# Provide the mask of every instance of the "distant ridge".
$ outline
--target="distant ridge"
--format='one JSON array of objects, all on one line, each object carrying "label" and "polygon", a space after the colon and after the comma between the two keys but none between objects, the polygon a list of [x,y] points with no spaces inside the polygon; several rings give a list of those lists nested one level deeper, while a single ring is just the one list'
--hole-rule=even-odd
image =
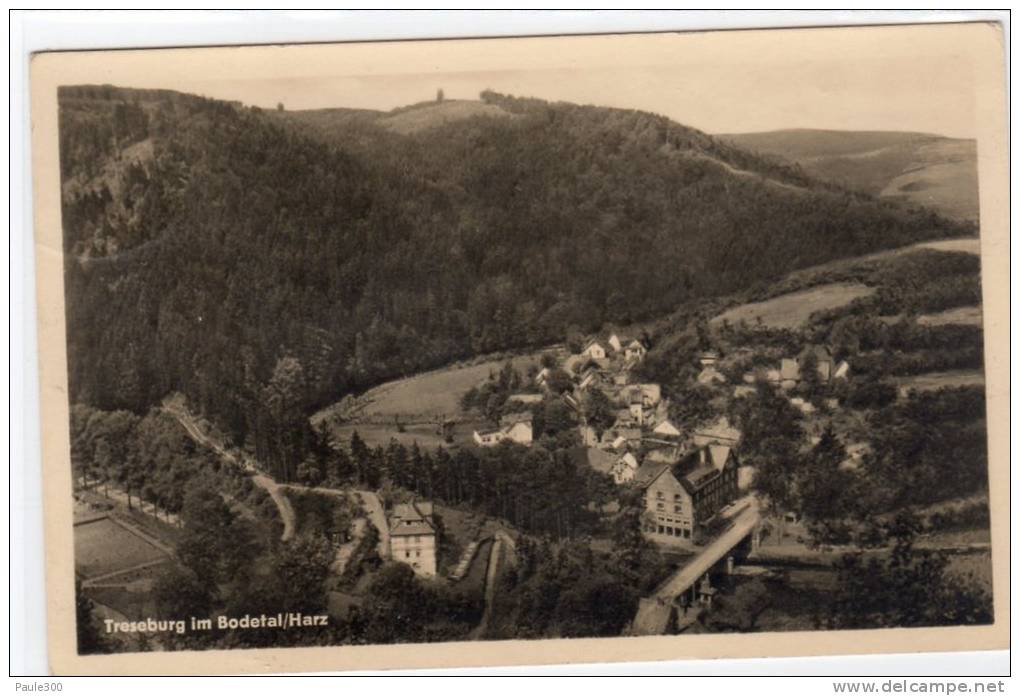
[{"label": "distant ridge", "polygon": [[976,221],[979,215],[976,144],[972,139],[951,138],[929,133],[889,131],[848,131],[813,129],[788,129],[756,133],[720,134],[719,138],[764,155],[776,156],[798,164],[810,175],[887,199],[930,207],[956,219]]}]

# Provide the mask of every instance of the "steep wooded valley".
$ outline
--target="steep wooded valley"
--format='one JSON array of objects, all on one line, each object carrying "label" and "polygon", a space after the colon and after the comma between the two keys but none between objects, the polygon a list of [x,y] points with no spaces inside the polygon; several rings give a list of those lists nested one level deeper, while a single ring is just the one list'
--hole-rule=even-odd
[{"label": "steep wooded valley", "polygon": [[569,333],[652,319],[687,303],[769,283],[796,269],[924,240],[973,234],[973,225],[813,179],[796,165],[757,155],[654,114],[484,94],[480,102],[423,103],[390,113],[337,110],[309,112],[270,111],[173,92],[82,85],[60,91],[60,144],[71,402],[141,413],[177,390],[239,445],[248,445],[279,479],[289,480],[314,439],[306,420],[315,409],[347,393],[475,354],[559,342]]}]

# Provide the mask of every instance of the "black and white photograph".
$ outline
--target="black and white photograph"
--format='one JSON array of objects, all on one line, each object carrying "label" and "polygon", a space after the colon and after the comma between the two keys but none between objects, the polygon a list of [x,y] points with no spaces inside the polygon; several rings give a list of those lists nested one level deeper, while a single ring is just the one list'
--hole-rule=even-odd
[{"label": "black and white photograph", "polygon": [[1002,37],[992,25],[930,25],[103,52],[38,56],[32,70],[44,75],[54,170],[36,178],[36,193],[54,225],[37,222],[41,305],[52,306],[53,367],[43,369],[43,397],[59,416],[46,422],[47,553],[70,553],[47,582],[68,610],[75,670],[92,658],[327,648],[349,661],[365,646],[488,645],[497,664],[500,646],[649,645],[651,657],[739,654],[736,636],[759,635],[756,655],[827,651],[824,635],[842,636],[864,651],[888,631],[956,627],[977,632],[941,648],[1004,645],[1009,594],[994,569],[1009,553],[1007,488],[1009,433],[988,423],[1008,414],[1008,345],[992,345],[1008,328],[1008,297],[991,300],[989,274],[1008,248],[1005,200],[991,197],[982,176],[1006,135],[989,131],[980,60]]}]

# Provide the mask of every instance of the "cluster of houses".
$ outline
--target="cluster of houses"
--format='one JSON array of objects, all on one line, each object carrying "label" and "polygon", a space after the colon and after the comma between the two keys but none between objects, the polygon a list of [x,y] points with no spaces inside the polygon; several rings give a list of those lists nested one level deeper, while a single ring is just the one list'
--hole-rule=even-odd
[{"label": "cluster of houses", "polygon": [[[670,546],[689,547],[699,540],[697,530],[739,496],[737,447],[742,434],[723,417],[707,425],[686,432],[669,417],[669,401],[663,396],[660,384],[632,382],[631,370],[645,357],[647,350],[642,342],[611,336],[589,340],[580,354],[569,357],[563,368],[575,376],[575,392],[564,397],[581,415],[580,433],[588,466],[610,476],[618,486],[636,486],[644,491],[645,509],[643,533],[651,541]],[[614,423],[601,434],[585,421],[582,404],[587,393],[597,389],[602,392],[616,409]],[[726,378],[717,370],[718,355],[709,351],[701,356],[702,371],[697,380],[702,384],[725,383]]]},{"label": "cluster of houses", "polygon": [[[560,396],[579,416],[584,458],[590,467],[610,476],[618,486],[636,486],[644,491],[645,507],[644,534],[650,541],[687,548],[698,540],[697,530],[738,497],[746,475],[741,469],[737,453],[742,434],[723,417],[699,428],[686,429],[669,418],[669,403],[658,384],[633,381],[632,369],[645,358],[648,349],[641,341],[612,334],[589,339],[580,352],[567,357],[562,366],[574,386]],[[754,394],[758,382],[767,382],[788,393],[804,379],[805,369],[815,369],[820,383],[848,378],[850,368],[846,360],[836,363],[826,346],[808,345],[795,358],[783,358],[776,368],[744,373],[740,383],[733,385],[732,397],[739,398]],[[474,440],[478,446],[491,447],[507,441],[529,446],[533,438],[530,413],[523,411],[505,415],[496,429],[475,431]],[[695,380],[699,385],[728,390],[729,380],[721,369],[719,353],[708,350],[699,356],[700,370]],[[588,395],[599,390],[615,409],[612,425],[599,433],[587,420],[584,405]],[[542,401],[544,394],[513,394],[508,401],[523,407]],[[551,370],[546,367],[535,376],[535,387],[548,393]],[[791,403],[807,414],[815,409],[810,402],[790,394]]]}]

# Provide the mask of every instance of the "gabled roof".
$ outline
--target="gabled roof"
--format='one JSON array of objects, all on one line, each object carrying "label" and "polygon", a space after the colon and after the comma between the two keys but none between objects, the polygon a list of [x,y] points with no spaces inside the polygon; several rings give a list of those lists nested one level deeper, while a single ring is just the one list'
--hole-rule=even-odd
[{"label": "gabled roof", "polygon": [[650,461],[647,459],[642,463],[634,475],[633,482],[639,486],[646,487],[656,480],[660,475],[671,468],[672,463]]},{"label": "gabled roof", "polygon": [[712,444],[707,447],[710,461],[715,468],[720,471],[724,468],[730,456],[732,449],[728,446],[717,444]]},{"label": "gabled roof", "polygon": [[716,479],[724,470],[727,464],[734,456],[730,447],[719,445],[707,445],[693,450],[682,458],[673,468],[673,474],[689,493],[693,494],[710,482]]},{"label": "gabled roof", "polygon": [[680,429],[668,418],[663,418],[653,427],[653,432],[661,434],[665,431],[674,431],[678,434],[680,433]]},{"label": "gabled roof", "polygon": [[389,518],[390,536],[402,536],[435,534],[435,529],[432,522],[432,516],[434,512],[434,505],[428,501],[415,502],[398,504],[394,506]]}]

